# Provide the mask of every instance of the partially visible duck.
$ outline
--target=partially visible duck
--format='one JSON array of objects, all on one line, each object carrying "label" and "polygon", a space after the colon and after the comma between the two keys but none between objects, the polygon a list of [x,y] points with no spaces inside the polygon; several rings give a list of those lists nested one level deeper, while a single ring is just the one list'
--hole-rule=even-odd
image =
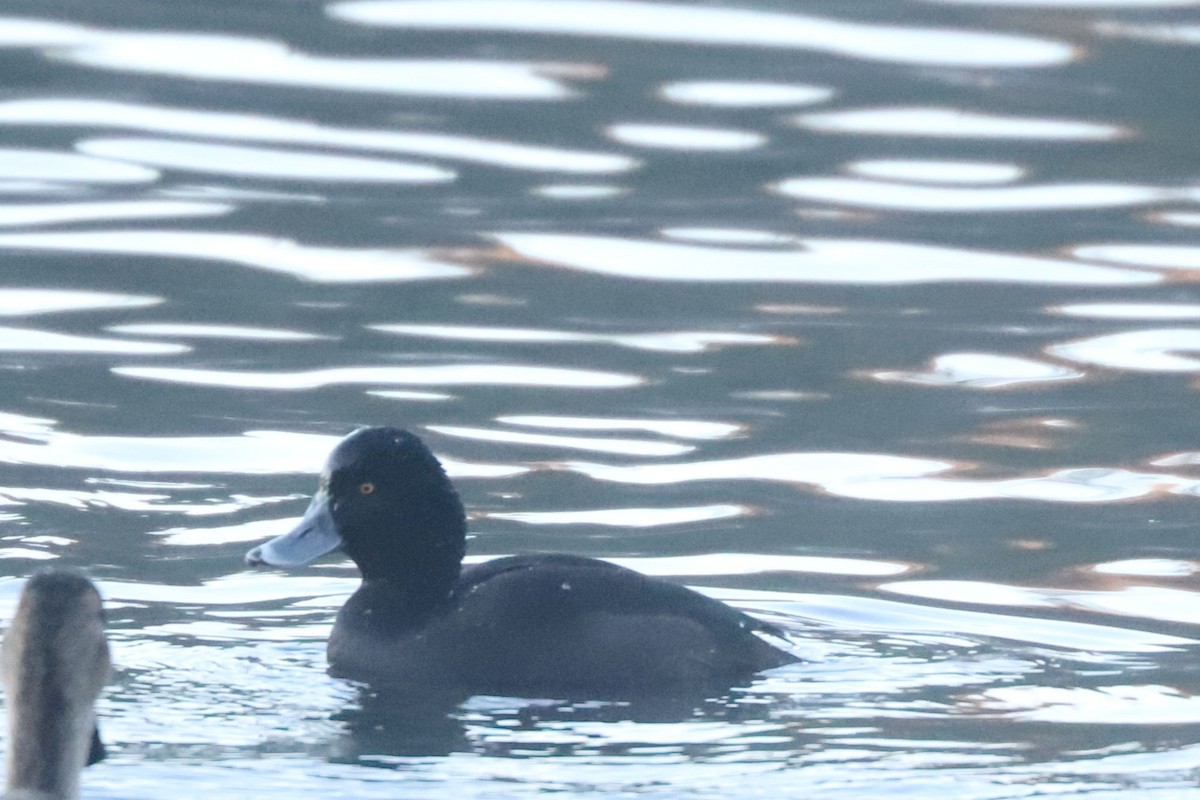
[{"label": "partially visible duck", "polygon": [[72,800],[79,796],[80,770],[105,756],[97,729],[94,705],[111,670],[101,599],[93,584],[79,572],[56,569],[34,574],[23,589],[17,610],[0,644],[0,665],[8,709],[7,790],[3,800]]},{"label": "partially visible duck", "polygon": [[399,428],[379,427],[357,430],[342,441],[330,455],[307,513],[293,530],[248,552],[248,564],[295,568],[339,548],[358,565],[364,581],[339,612],[327,647],[332,674],[368,681],[453,686],[474,693],[583,698],[684,693],[724,689],[760,671],[798,660],[760,635],[783,636],[776,628],[687,588],[602,561],[570,555],[519,555],[462,568],[467,539],[464,509],[441,464],[417,436]]}]

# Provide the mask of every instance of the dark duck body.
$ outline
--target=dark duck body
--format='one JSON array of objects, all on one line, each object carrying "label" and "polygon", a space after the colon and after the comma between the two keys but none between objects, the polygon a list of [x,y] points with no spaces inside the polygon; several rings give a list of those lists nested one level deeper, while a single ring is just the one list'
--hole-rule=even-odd
[{"label": "dark duck body", "polygon": [[364,581],[339,612],[327,649],[333,674],[365,681],[450,686],[473,693],[607,697],[720,690],[761,671],[798,660],[760,638],[759,633],[783,637],[776,628],[689,589],[596,559],[565,555],[525,555],[502,558],[463,568],[467,524],[461,502],[438,460],[415,434],[396,428],[366,428],[349,435],[331,453],[310,508],[295,529],[254,549],[246,556],[250,565],[299,566],[339,547],[358,565]]}]

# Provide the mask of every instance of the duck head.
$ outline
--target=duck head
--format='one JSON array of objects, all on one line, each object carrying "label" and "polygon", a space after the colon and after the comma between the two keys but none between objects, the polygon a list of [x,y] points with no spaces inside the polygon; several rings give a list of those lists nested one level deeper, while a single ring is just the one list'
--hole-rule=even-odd
[{"label": "duck head", "polygon": [[111,670],[100,595],[90,581],[77,571],[55,569],[35,574],[27,583],[20,598],[17,611],[0,645],[0,669],[9,704],[8,789],[15,796],[44,796],[62,800],[78,797],[80,769],[105,757],[96,724],[94,705]]},{"label": "duck head", "polygon": [[251,550],[245,558],[251,566],[297,567],[339,549],[353,559],[366,579],[411,579],[428,569],[440,577],[449,571],[451,583],[457,575],[465,548],[465,515],[459,498],[439,461],[416,435],[397,427],[370,427],[353,432],[335,447],[322,471],[317,490],[300,522],[290,531]]}]

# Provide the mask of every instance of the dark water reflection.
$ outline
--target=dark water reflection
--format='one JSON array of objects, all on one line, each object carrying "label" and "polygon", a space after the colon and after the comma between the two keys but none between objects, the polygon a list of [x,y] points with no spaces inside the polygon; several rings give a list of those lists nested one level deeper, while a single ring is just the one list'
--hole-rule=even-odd
[{"label": "dark water reflection", "polygon": [[[1175,797],[1191,791],[1200,765],[1196,497],[1200,492],[1200,427],[1193,409],[1200,365],[1200,186],[1194,130],[1198,32],[1193,0],[914,0],[910,2],[701,4],[589,0],[43,4],[11,0],[0,13],[0,462],[1,602],[10,613],[23,575],[52,559],[89,568],[108,598],[118,674],[101,707],[112,756],[85,777],[91,797],[293,796],[529,797],[553,790],[588,797]],[[385,423],[418,429],[445,460],[472,514],[472,559],[525,551],[581,552],[685,582],[784,626],[805,660],[720,697],[669,705],[376,695],[324,675],[324,638],[355,577],[338,561],[295,574],[243,571],[241,553],[299,515],[325,452],[355,425]]]}]

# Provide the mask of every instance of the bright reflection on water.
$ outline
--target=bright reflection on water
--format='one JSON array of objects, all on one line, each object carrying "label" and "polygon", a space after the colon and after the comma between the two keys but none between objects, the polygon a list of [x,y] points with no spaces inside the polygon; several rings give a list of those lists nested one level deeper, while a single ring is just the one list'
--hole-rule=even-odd
[{"label": "bright reflection on water", "polygon": [[8,204],[0,205],[0,226],[31,226],[52,225],[67,222],[94,221],[129,219],[179,218],[192,217],[219,216],[232,212],[233,206],[223,204],[174,201],[99,202]]},{"label": "bright reflection on water", "polygon": [[786,250],[738,250],[612,238],[543,234],[506,233],[497,237],[501,243],[529,259],[607,275],[646,280],[738,282],[899,284],[941,281],[976,281],[1008,283],[1103,285],[1144,284],[1162,280],[1155,273],[1094,266],[1068,260],[942,248],[913,244],[844,240],[802,240],[798,248]]},{"label": "bright reflection on water", "polygon": [[647,528],[742,516],[750,510],[730,503],[702,507],[603,509],[595,510],[554,512],[496,512],[489,514],[490,518],[511,520],[537,525],[567,525],[571,524],[598,525],[626,528]]},{"label": "bright reflection on water", "polygon": [[738,108],[806,105],[826,101],[835,95],[834,90],[823,87],[800,84],[787,84],[721,81],[682,81],[665,85],[660,90],[660,94],[667,100],[685,105],[693,105]]},{"label": "bright reflection on water", "polygon": [[[5,96],[0,99],[0,558],[0,616],[11,617],[24,576],[50,562],[86,567],[104,591],[117,671],[99,706],[110,758],[85,772],[86,798],[488,797],[726,798],[1179,798],[1195,794],[1200,690],[1200,558],[1195,539],[1200,486],[1199,186],[1195,166],[1195,0],[871,0],[848,4],[751,0],[331,0],[325,3],[55,4],[11,0],[0,23]],[[525,551],[588,554],[687,585],[780,625],[801,661],[716,697],[615,703],[586,698],[442,698],[423,691],[373,693],[325,674],[325,639],[357,576],[342,555],[290,573],[244,568],[245,549],[296,524],[332,445],[360,424],[401,424],[425,436],[461,492],[470,518],[469,563]]]},{"label": "bright reflection on water", "polygon": [[639,456],[677,456],[694,451],[695,446],[675,443],[630,439],[576,437],[509,431],[500,431],[452,426],[431,426],[430,430],[446,435],[480,440],[531,445],[545,447]]},{"label": "bright reflection on water", "polygon": [[1164,188],[1097,184],[983,188],[935,187],[841,178],[799,178],[782,181],[778,186],[779,191],[788,196],[809,200],[815,199],[848,205],[919,211],[974,213],[980,212],[1079,209],[1141,205],[1187,196]]},{"label": "bright reflection on water", "polygon": [[985,5],[1002,7],[1011,6],[1029,6],[1045,8],[1078,8],[1083,9],[1106,8],[1145,8],[1188,6],[1200,5],[1199,0],[924,0],[928,2],[969,5]]},{"label": "bright reflection on water", "polygon": [[102,69],[176,76],[191,79],[244,82],[369,92],[497,99],[559,99],[569,94],[559,82],[541,74],[544,66],[506,62],[434,61],[326,58],[305,54],[278,42],[245,37],[155,33],[132,33],[19,19],[2,20],[9,33],[0,40],[0,47],[44,47],[48,57]]},{"label": "bright reflection on water", "polygon": [[878,371],[872,376],[879,380],[938,386],[956,386],[986,389],[1002,388],[1025,384],[1078,379],[1084,376],[1082,372],[1022,358],[976,353],[957,353],[936,357],[927,371]]},{"label": "bright reflection on water", "polygon": [[608,132],[609,137],[620,143],[643,147],[687,151],[735,151],[756,148],[766,143],[766,137],[756,132],[730,129],[708,128],[629,123],[621,123],[609,127]]},{"label": "bright reflection on water", "polygon": [[76,183],[112,184],[143,183],[154,182],[161,173],[151,168],[87,156],[26,149],[0,148],[0,180],[55,180]]},{"label": "bright reflection on water", "polygon": [[175,354],[188,351],[188,347],[181,345],[144,342],[68,335],[26,328],[0,327],[0,350],[12,352],[100,353],[117,354],[143,354],[152,355]]},{"label": "bright reflection on water", "polygon": [[388,129],[361,129],[319,125],[306,120],[107,101],[46,99],[0,102],[0,125],[77,126],[203,136],[224,139],[287,143],[304,146],[345,148],[353,151],[409,153],[527,170],[596,173],[627,171],[638,162],[627,156],[521,144],[439,132],[422,132]]},{"label": "bright reflection on water", "polygon": [[1050,353],[1076,361],[1137,371],[1200,372],[1200,360],[1180,354],[1191,351],[1200,351],[1200,330],[1188,328],[1184,329],[1155,329],[1131,331],[1100,336],[1057,345],[1050,348]]},{"label": "bright reflection on water", "polygon": [[1025,171],[1021,166],[1014,164],[980,162],[897,160],[872,160],[858,162],[847,165],[849,171],[868,177],[924,183],[969,184],[999,184],[1012,182],[1022,177]]},{"label": "bright reflection on water", "polygon": [[671,352],[699,352],[725,345],[742,345],[791,343],[791,340],[763,335],[714,332],[691,332],[683,331],[654,334],[600,334],[569,331],[557,331],[508,328],[477,328],[448,326],[396,325],[372,325],[373,330],[410,336],[464,340],[550,344],[557,343],[608,343],[635,349]]},{"label": "bright reflection on water", "polygon": [[162,324],[147,323],[111,326],[107,329],[113,332],[153,336],[245,339],[250,340],[294,341],[310,340],[319,337],[315,335],[296,331],[235,326],[192,324]]},{"label": "bright reflection on water", "polygon": [[439,365],[423,367],[346,367],[290,373],[234,372],[178,368],[114,367],[113,372],[118,375],[153,381],[244,389],[293,390],[311,389],[338,384],[395,385],[486,385],[579,388],[612,388],[638,385],[642,380],[631,375],[560,368],[502,364],[490,364],[479,366]]},{"label": "bright reflection on water", "polygon": [[227,175],[310,181],[350,181],[396,183],[434,183],[454,180],[456,173],[434,167],[411,163],[292,152],[276,149],[240,147],[168,140],[140,139],[92,139],[78,142],[76,148],[85,153],[175,169]]},{"label": "bright reflection on water", "polygon": [[1123,129],[1116,125],[1061,119],[1049,119],[1009,116],[933,107],[891,108],[807,113],[795,118],[796,125],[822,133],[852,133],[884,136],[980,139],[1074,140],[1081,141],[1117,139],[1124,134]]},{"label": "bright reflection on water", "polygon": [[1094,303],[1065,305],[1055,309],[1060,313],[1072,316],[1106,319],[1125,319],[1144,320],[1167,319],[1200,319],[1200,304],[1110,303]]},{"label": "bright reflection on water", "polygon": [[0,316],[21,316],[85,310],[134,308],[158,305],[163,299],[155,297],[125,295],[101,292],[34,289],[0,288]]},{"label": "bright reflection on water", "polygon": [[907,63],[983,67],[1024,67],[1060,64],[1072,58],[1072,48],[1064,43],[1031,38],[962,31],[945,31],[866,25],[798,15],[760,12],[748,9],[693,7],[619,0],[517,0],[502,7],[479,0],[365,0],[335,4],[331,9],[333,16],[370,25],[441,29],[474,29],[606,37],[663,42],[806,49],[861,58]]},{"label": "bright reflection on water", "polygon": [[742,431],[742,427],[735,424],[698,420],[668,419],[664,420],[646,419],[584,418],[555,416],[513,415],[497,418],[498,422],[515,425],[572,430],[588,430],[597,431],[630,430],[646,431],[686,439],[719,439],[729,437]]},{"label": "bright reflection on water", "polygon": [[245,234],[174,231],[146,231],[132,229],[124,231],[28,234],[0,234],[0,249],[37,250],[169,257],[222,262],[287,274],[303,280],[333,283],[401,281],[456,277],[468,274],[468,269],[435,261],[424,253],[412,251],[311,247],[293,241]]}]

